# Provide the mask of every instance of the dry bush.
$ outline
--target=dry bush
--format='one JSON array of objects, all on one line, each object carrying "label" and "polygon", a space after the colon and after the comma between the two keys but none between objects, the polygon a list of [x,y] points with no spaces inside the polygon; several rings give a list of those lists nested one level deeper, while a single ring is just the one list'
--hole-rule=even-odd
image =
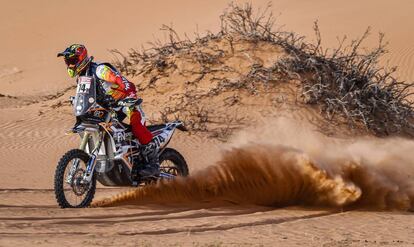
[{"label": "dry bush", "polygon": [[332,119],[337,114],[346,117],[353,128],[356,124],[361,123],[368,129],[377,134],[387,134],[399,132],[406,128],[412,129],[413,105],[409,98],[413,91],[413,84],[400,81],[393,77],[396,68],[387,69],[378,65],[379,58],[386,53],[383,33],[379,35],[379,42],[377,47],[367,52],[361,51],[361,44],[369,36],[369,28],[360,39],[353,40],[345,46],[346,39],[341,40],[338,48],[331,50],[327,50],[322,47],[322,40],[318,25],[315,23],[314,28],[317,40],[316,44],[307,42],[302,37],[290,32],[273,31],[274,18],[265,11],[256,16],[252,14],[252,7],[249,3],[243,6],[231,5],[230,9],[222,16],[225,31],[232,35],[237,35],[252,41],[267,41],[283,47],[290,56],[278,62],[277,66],[280,73],[292,79],[299,79],[303,84],[303,95],[309,104],[321,103],[323,112],[328,119]]},{"label": "dry bush", "polygon": [[225,53],[218,46],[210,52],[205,52],[200,49],[215,40],[226,40],[230,45],[233,53],[233,42],[242,40],[253,43],[266,42],[284,48],[289,57],[280,60],[270,68],[266,68],[259,64],[253,64],[247,74],[240,75],[239,80],[213,76],[213,80],[219,80],[218,85],[205,94],[196,96],[185,95],[187,104],[181,106],[173,112],[191,116],[198,124],[192,123],[194,129],[207,130],[206,124],[209,118],[200,113],[201,106],[194,114],[189,107],[197,103],[200,98],[214,96],[226,91],[246,90],[253,94],[258,94],[257,85],[267,86],[272,82],[279,80],[295,79],[302,82],[302,95],[305,103],[320,105],[324,116],[330,120],[345,118],[352,128],[356,128],[362,125],[367,129],[379,135],[390,134],[412,129],[413,105],[409,98],[413,89],[413,84],[400,81],[393,77],[396,68],[386,69],[378,65],[379,58],[387,52],[383,34],[380,33],[378,46],[370,51],[364,51],[360,46],[369,34],[369,28],[361,38],[349,42],[344,38],[336,49],[323,49],[322,44],[322,39],[317,23],[315,25],[316,43],[305,41],[304,37],[291,32],[286,32],[274,28],[275,19],[270,11],[270,6],[255,14],[251,4],[240,5],[230,4],[221,17],[221,31],[216,34],[209,33],[192,41],[188,38],[182,40],[170,26],[163,26],[162,30],[167,32],[168,42],[164,43],[157,41],[152,43],[152,49],[130,50],[126,56],[116,50],[112,50],[117,56],[116,66],[127,75],[135,76],[141,74],[146,74],[156,71],[161,75],[168,68],[174,66],[168,57],[179,54],[185,54],[199,64],[201,69],[192,73],[199,76],[194,80],[187,83],[196,84],[208,74],[213,74],[218,71],[228,71],[232,69],[216,66],[220,58]]},{"label": "dry bush", "polygon": [[[233,115],[227,115],[223,116],[219,114],[214,114],[213,108],[204,107],[197,103],[197,99],[190,97],[181,97],[178,102],[162,109],[160,112],[160,116],[158,120],[156,118],[155,122],[159,122],[163,123],[178,120],[183,122],[187,129],[193,131],[210,132],[210,137],[214,137],[224,141],[238,126],[242,125],[244,118],[237,117],[237,114]],[[209,125],[216,125],[216,127],[209,127]]]}]

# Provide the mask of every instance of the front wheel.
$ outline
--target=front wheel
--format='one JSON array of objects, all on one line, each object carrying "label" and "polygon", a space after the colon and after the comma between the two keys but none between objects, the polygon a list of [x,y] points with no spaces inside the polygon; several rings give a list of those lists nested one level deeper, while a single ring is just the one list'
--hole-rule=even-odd
[{"label": "front wheel", "polygon": [[56,169],[54,181],[54,186],[55,196],[60,207],[63,208],[81,208],[89,206],[94,196],[96,188],[96,178],[94,174],[90,183],[83,183],[83,177],[86,172],[89,156],[86,152],[78,149],[74,149],[67,152],[60,160]]}]

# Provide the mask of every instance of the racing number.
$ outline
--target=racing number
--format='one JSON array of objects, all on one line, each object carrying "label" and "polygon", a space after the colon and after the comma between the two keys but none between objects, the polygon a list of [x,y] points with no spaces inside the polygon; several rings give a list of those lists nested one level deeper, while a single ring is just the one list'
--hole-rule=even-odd
[{"label": "racing number", "polygon": [[80,87],[79,91],[82,93],[84,93],[86,90],[86,83],[85,85],[84,83],[80,85]]},{"label": "racing number", "polygon": [[88,93],[91,85],[91,80],[89,78],[85,77],[79,77],[78,81],[79,80],[77,89],[77,93],[81,93],[84,94]]},{"label": "racing number", "polygon": [[162,142],[163,144],[165,140],[165,138],[160,135],[160,137],[159,135],[156,139],[155,137],[155,142],[157,142],[157,145],[160,146],[161,146]]},{"label": "racing number", "polygon": [[161,136],[158,137],[158,138],[160,142],[160,144],[164,142],[165,140],[166,139]]}]

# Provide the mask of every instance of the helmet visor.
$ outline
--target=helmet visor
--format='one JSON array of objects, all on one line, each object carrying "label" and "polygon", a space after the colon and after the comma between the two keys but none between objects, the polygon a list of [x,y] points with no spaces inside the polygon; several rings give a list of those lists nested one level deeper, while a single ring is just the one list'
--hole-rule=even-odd
[{"label": "helmet visor", "polygon": [[78,63],[79,59],[79,57],[75,55],[76,56],[70,56],[72,57],[65,56],[64,60],[66,64],[66,65],[70,66],[68,65],[76,65]]}]

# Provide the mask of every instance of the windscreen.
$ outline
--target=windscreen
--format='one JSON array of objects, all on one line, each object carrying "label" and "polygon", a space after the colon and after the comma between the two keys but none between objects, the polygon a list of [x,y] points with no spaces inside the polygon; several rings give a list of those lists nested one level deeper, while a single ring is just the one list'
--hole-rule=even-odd
[{"label": "windscreen", "polygon": [[95,82],[93,78],[94,77],[80,76],[77,81],[77,85],[76,94],[74,101],[73,108],[75,116],[79,116],[83,115],[89,110],[91,106],[93,106],[96,100],[96,91]]}]

